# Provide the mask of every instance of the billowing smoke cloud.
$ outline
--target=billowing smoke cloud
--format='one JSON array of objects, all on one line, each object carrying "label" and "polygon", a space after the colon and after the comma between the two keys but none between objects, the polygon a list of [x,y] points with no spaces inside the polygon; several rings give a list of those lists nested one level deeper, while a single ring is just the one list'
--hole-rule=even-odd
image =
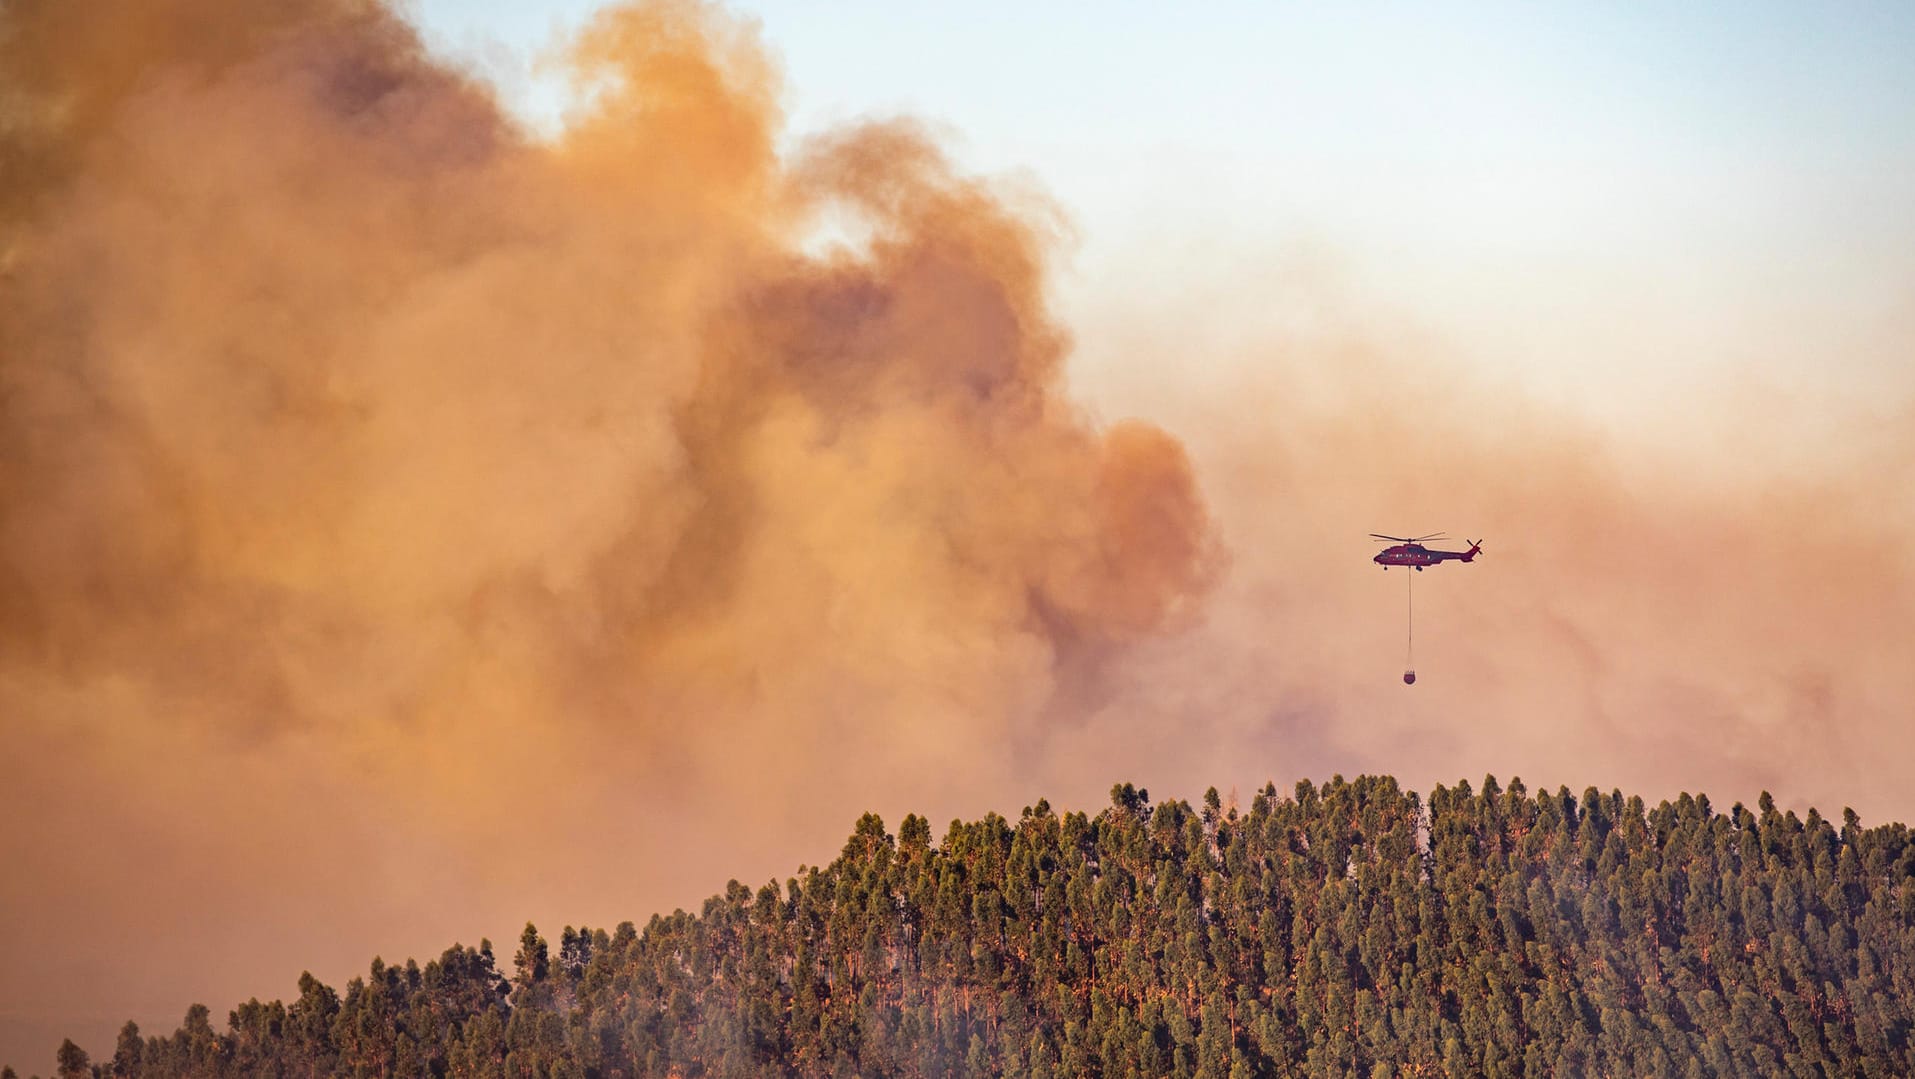
[{"label": "billowing smoke cloud", "polygon": [[[777,70],[750,27],[691,4],[653,3],[601,15],[570,54],[589,107],[551,141],[518,130],[483,86],[427,58],[410,28],[369,2],[14,3],[0,4],[0,821],[0,1058],[39,1068],[63,1034],[103,1047],[123,1017],[171,1026],[188,1002],[286,994],[302,967],[338,982],[363,964],[563,920],[612,923],[827,857],[856,813],[1010,811],[1042,794],[1084,805],[1119,778],[1186,795],[1206,785],[1379,769],[1418,784],[1493,771],[1531,781],[1748,797],[1757,789],[1876,814],[1915,812],[1887,759],[1907,759],[1915,584],[1897,525],[1909,525],[1909,411],[1808,473],[1643,452],[1433,365],[1415,344],[1341,336],[1285,342],[1241,384],[1183,379],[1204,314],[1120,327],[1138,405],[1189,442],[1139,422],[1094,423],[1062,385],[1072,341],[1049,307],[1047,273],[1064,228],[1042,198],[961,175],[907,122],[822,133],[783,155]],[[1404,575],[1369,566],[1364,532],[1440,527],[1488,537],[1485,559],[1418,577],[1419,683],[1401,686]]]},{"label": "billowing smoke cloud", "polygon": [[[451,934],[498,933],[561,898],[605,920],[691,899],[733,872],[784,870],[868,803],[1001,792],[1032,732],[1094,697],[1112,658],[1189,618],[1216,573],[1217,543],[1184,450],[1153,426],[1094,426],[1060,391],[1067,338],[1045,306],[1054,211],[960,175],[907,123],[841,130],[781,159],[777,74],[750,28],[686,3],[608,12],[581,39],[572,61],[593,105],[554,143],[528,138],[481,87],[427,59],[411,30],[375,4],[156,4],[21,3],[4,8],[4,285],[0,300],[0,644],[7,970],[0,1008],[16,1024],[89,1010],[147,1015],[183,988],[225,1003],[236,971],[355,968],[382,939],[415,951]],[[860,239],[830,246],[827,224]]]}]

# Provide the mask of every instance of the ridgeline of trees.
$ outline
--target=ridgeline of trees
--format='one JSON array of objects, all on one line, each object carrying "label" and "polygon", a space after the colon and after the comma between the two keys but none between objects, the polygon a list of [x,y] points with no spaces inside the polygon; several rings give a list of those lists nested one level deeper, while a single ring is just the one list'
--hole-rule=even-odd
[{"label": "ridgeline of trees", "polygon": [[70,1041],[59,1050],[59,1076],[1202,1076],[1909,1076],[1915,1069],[1915,843],[1903,824],[1872,828],[1777,812],[1770,799],[1723,814],[1691,795],[1652,808],[1618,793],[1526,792],[1520,781],[1436,789],[1426,803],[1388,777],[1342,778],[1283,797],[1267,786],[1243,813],[1209,792],[1199,809],[1121,784],[1102,813],[1058,815],[1043,801],[1018,818],[955,822],[935,846],[928,821],[908,815],[895,838],[866,814],[835,863],[755,890],[734,882],[702,907],[609,931],[565,928],[555,950],[528,924],[505,973],[489,945],[453,948],[423,967],[380,963],[338,993],[306,974],[292,1003],[243,1003],[220,1031],[197,1004],[174,1034],[147,1039],[129,1022],[109,1060],[93,1061]]}]

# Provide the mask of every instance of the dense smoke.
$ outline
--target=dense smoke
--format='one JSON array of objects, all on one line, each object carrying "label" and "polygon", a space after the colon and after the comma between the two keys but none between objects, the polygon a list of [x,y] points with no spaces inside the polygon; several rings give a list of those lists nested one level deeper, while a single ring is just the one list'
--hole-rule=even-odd
[{"label": "dense smoke", "polygon": [[[975,815],[1048,795],[1082,803],[1121,778],[1175,788],[1379,769],[1418,785],[1497,769],[1540,782],[1843,799],[1871,813],[1915,811],[1876,760],[1907,749],[1912,594],[1907,555],[1869,516],[1912,478],[1907,454],[1885,451],[1852,481],[1735,479],[1645,467],[1536,408],[1470,392],[1410,351],[1303,342],[1245,386],[1184,382],[1195,341],[1169,339],[1124,358],[1171,429],[1096,421],[1063,387],[1071,337],[1052,312],[1048,277],[1066,229],[1040,196],[962,175],[908,122],[872,123],[785,146],[777,68],[751,26],[687,3],[650,3],[598,16],[568,54],[585,109],[549,140],[519,129],[483,85],[427,57],[412,29],[376,3],[0,2],[0,820],[0,1058],[31,1065],[64,1034],[100,1046],[126,1016],[171,1027],[187,1003],[285,994],[302,967],[336,982],[364,963],[515,932],[527,917],[615,922],[826,857],[862,809]],[[1367,564],[1363,533],[1430,526],[1487,535],[1486,559],[1419,577],[1420,683],[1400,686],[1403,579]]]},{"label": "dense smoke", "polygon": [[[375,4],[282,4],[12,4],[5,9],[4,307],[0,309],[0,690],[9,866],[5,1012],[17,1016],[85,997],[89,973],[56,972],[79,935],[105,931],[123,953],[98,967],[107,1009],[144,1012],[124,967],[173,966],[175,933],[201,955],[246,945],[199,937],[198,912],[277,925],[339,902],[348,928],[272,944],[279,971],[336,957],[284,955],[320,939],[357,963],[407,903],[467,906],[414,879],[501,881],[500,932],[550,894],[636,914],[744,867],[774,870],[868,803],[1002,789],[1032,728],[1073,712],[1115,655],[1190,616],[1219,564],[1205,506],[1179,443],[1144,423],[1096,427],[1059,391],[1067,338],[1045,306],[1054,212],[955,173],[924,136],[903,122],[836,132],[780,159],[777,74],[750,28],[685,3],[608,12],[580,38],[572,63],[593,104],[553,143],[517,131],[485,89],[427,59],[412,30]],[[369,897],[300,901],[322,881]],[[829,223],[858,243],[823,244]]]}]

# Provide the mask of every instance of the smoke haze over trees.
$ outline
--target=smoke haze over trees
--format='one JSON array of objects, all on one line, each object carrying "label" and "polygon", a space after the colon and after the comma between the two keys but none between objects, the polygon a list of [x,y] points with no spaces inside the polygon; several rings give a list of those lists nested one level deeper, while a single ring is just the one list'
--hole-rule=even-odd
[{"label": "smoke haze over trees", "polygon": [[954,821],[937,844],[924,817],[907,815],[894,836],[866,813],[833,863],[754,889],[734,881],[695,915],[681,911],[610,931],[567,927],[553,943],[528,924],[512,955],[456,946],[424,966],[380,963],[338,992],[305,974],[291,1003],[248,1001],[217,1031],[199,1004],[173,1034],[146,1038],[129,1023],[103,1073],[147,1078],[226,1075],[907,1076],[1617,1075],[1902,1075],[1915,1060],[1915,839],[1902,824],[1874,827],[1738,804],[1724,814],[1691,794],[1653,807],[1616,792],[1527,791],[1519,780],[1436,788],[1426,802],[1387,777],[1337,778],[1284,795],[1267,785],[1243,812],[1210,790],[1199,808],[1120,784],[1097,816],[1030,806],[1015,820]]},{"label": "smoke haze over trees", "polygon": [[[99,1042],[125,1016],[172,1024],[183,1002],[270,994],[288,969],[340,980],[368,951],[396,955],[560,915],[597,923],[695,902],[716,879],[776,873],[865,808],[971,817],[1044,790],[1085,801],[1120,774],[1162,791],[1367,769],[1421,782],[1480,771],[1597,778],[1661,796],[1696,787],[1908,817],[1910,736],[1912,410],[1894,392],[1838,455],[1781,469],[1659,458],[1464,376],[1376,311],[1323,304],[1317,332],[1230,346],[1200,310],[1148,324],[1063,325],[1052,282],[1069,248],[1069,213],[1023,182],[965,175],[918,122],[890,117],[820,132],[788,132],[774,42],[725,10],[679,0],[615,7],[581,30],[558,62],[588,92],[558,134],[528,133],[480,78],[427,53],[403,17],[379,2],[0,1],[0,866],[0,1047]],[[1428,526],[1487,534],[1484,560],[1418,587],[1423,678],[1408,699],[1396,681],[1402,583],[1368,565],[1363,532]],[[1137,405],[1106,417],[1085,403],[1078,341],[1093,342],[1099,370]],[[1254,376],[1209,374],[1232,348],[1255,355]],[[1269,302],[1317,304],[1302,287]]]}]

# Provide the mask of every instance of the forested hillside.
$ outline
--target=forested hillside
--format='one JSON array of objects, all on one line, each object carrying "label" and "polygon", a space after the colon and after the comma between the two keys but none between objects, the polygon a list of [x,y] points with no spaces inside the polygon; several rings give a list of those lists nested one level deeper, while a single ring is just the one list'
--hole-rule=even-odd
[{"label": "forested hillside", "polygon": [[63,1046],[62,1073],[143,1076],[794,1076],[1773,1075],[1909,1076],[1915,1064],[1915,843],[1903,824],[1874,827],[1739,805],[1726,814],[1691,795],[1652,808],[1618,793],[1527,792],[1519,781],[1436,789],[1426,801],[1387,778],[1337,779],[1283,796],[1268,786],[1247,805],[1160,803],[1125,784],[1096,816],[1028,807],[1019,818],[955,822],[937,843],[926,820],[907,816],[894,838],[875,815],[862,818],[836,862],[754,890],[735,881],[702,908],[608,931],[564,929],[554,948],[529,925],[511,957],[456,946],[424,966],[380,963],[338,992],[306,976],[291,1004],[246,1002],[218,1029],[197,1005],[177,1032],[146,1039],[130,1024],[105,1060]]}]

